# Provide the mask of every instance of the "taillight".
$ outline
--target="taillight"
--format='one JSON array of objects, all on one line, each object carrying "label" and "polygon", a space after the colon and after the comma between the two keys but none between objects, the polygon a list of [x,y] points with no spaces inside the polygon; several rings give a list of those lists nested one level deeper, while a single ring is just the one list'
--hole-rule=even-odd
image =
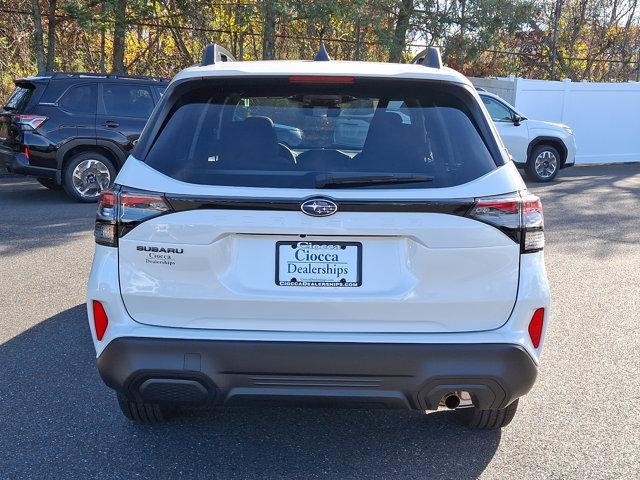
[{"label": "taillight", "polygon": [[119,221],[126,223],[131,223],[143,221],[159,215],[172,209],[165,200],[163,195],[158,193],[127,190],[123,188],[119,193],[119,204],[120,208],[119,215]]},{"label": "taillight", "polygon": [[545,244],[544,231],[543,211],[541,201],[537,196],[530,194],[525,194],[523,198],[522,212],[523,236],[522,244],[523,252],[535,252],[543,249]]},{"label": "taillight", "polygon": [[165,201],[164,194],[130,189],[126,187],[116,187],[115,189],[102,192],[97,208],[96,222],[94,233],[96,243],[108,246],[117,246],[118,239],[140,223],[165,213],[172,211],[171,206]]},{"label": "taillight", "polygon": [[101,193],[97,206],[96,222],[95,224],[94,235],[96,243],[108,246],[117,246],[117,196],[115,192],[111,190],[106,190]]},{"label": "taillight", "polygon": [[21,115],[16,115],[16,120],[18,124],[19,124],[24,128],[34,130],[38,128],[45,122],[48,120],[48,117],[40,115]]},{"label": "taillight", "polygon": [[521,245],[521,253],[529,253],[542,250],[544,246],[543,217],[542,205],[538,197],[527,192],[520,193],[516,193],[503,195],[477,198],[467,216],[491,225],[497,228]]}]

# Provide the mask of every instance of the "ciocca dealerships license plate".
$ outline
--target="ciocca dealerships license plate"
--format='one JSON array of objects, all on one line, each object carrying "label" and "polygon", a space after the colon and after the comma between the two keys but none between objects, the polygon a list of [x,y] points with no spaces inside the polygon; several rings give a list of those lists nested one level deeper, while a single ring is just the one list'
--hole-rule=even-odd
[{"label": "ciocca dealerships license plate", "polygon": [[362,244],[358,242],[302,241],[281,241],[276,243],[276,255],[275,278],[276,284],[280,286],[334,287],[359,287],[362,283]]}]

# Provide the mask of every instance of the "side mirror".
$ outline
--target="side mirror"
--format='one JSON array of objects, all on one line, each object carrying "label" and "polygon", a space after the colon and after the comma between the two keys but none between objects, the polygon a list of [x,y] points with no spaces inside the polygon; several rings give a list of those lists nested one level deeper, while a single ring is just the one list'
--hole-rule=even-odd
[{"label": "side mirror", "polygon": [[514,114],[512,118],[512,119],[514,126],[519,126],[521,123],[522,119],[520,115],[516,114]]}]

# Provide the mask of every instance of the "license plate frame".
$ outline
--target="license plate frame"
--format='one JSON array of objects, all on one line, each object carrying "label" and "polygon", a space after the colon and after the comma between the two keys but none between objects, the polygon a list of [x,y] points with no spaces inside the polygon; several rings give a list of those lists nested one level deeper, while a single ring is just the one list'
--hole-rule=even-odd
[{"label": "license plate frame", "polygon": [[[292,240],[288,241],[277,241],[275,247],[275,284],[278,286],[301,287],[340,288],[356,288],[362,286],[362,255],[363,247],[361,242],[349,241],[321,241]],[[318,245],[317,250],[323,253],[339,253],[340,250],[344,250],[355,247],[355,260],[356,272],[355,279],[351,274],[342,278],[340,281],[322,281],[298,280],[295,276],[288,280],[284,280],[280,278],[280,273],[281,247],[286,246],[290,247],[293,245],[299,248],[301,246],[315,250]],[[335,266],[344,262],[325,261],[314,262],[318,265],[332,265],[336,268],[342,268]],[[300,263],[315,264],[312,262],[294,262]],[[329,247],[340,247],[339,249]]]}]

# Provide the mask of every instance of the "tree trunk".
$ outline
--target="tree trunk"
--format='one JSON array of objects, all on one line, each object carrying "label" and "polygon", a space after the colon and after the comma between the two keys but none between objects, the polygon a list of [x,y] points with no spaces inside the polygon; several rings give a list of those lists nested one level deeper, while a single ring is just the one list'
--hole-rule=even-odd
[{"label": "tree trunk", "polygon": [[44,50],[42,20],[40,10],[40,6],[38,0],[31,0],[32,6],[34,25],[34,44],[37,69],[39,74],[43,73],[46,69],[46,64]]},{"label": "tree trunk", "polygon": [[[104,22],[105,21],[100,21],[100,50],[99,63],[100,73],[105,74],[107,70],[106,69],[106,30]],[[104,20],[106,13],[106,9],[105,4],[106,3],[102,2],[100,10],[100,16],[102,20]]]},{"label": "tree trunk", "polygon": [[410,24],[411,19],[414,9],[414,0],[401,0],[393,37],[393,42],[390,49],[389,60],[391,62],[400,62],[406,47],[406,37]]},{"label": "tree trunk", "polygon": [[550,63],[550,69],[549,80],[555,80],[556,72],[556,61],[558,56],[557,45],[557,40],[559,24],[559,20],[561,15],[562,10],[563,0],[556,0],[554,12],[553,26],[552,37],[552,47]]},{"label": "tree trunk", "polygon": [[55,13],[57,5],[57,0],[50,0],[49,10],[48,15],[48,23],[47,48],[46,67],[47,71],[53,71],[55,66],[56,31],[56,18]]},{"label": "tree trunk", "polygon": [[263,0],[263,4],[262,9],[264,26],[263,29],[263,60],[271,60],[276,58],[275,44],[276,38],[276,15],[275,0]]},{"label": "tree trunk", "polygon": [[106,53],[105,49],[106,45],[106,33],[103,25],[100,30],[100,73],[106,73]]},{"label": "tree trunk", "polygon": [[126,11],[127,1],[125,0],[115,0],[114,17],[115,22],[114,27],[113,52],[112,63],[112,73],[123,74],[125,73],[124,61],[125,49],[125,40],[127,25]]},{"label": "tree trunk", "polygon": [[356,20],[356,31],[355,60],[360,62],[362,59],[362,36],[361,17],[359,14]]}]

